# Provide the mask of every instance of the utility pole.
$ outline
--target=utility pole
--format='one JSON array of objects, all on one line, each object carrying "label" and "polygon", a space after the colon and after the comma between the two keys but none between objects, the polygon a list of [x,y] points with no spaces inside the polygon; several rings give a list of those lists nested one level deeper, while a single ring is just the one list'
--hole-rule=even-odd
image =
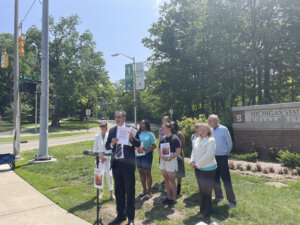
[{"label": "utility pole", "polygon": [[19,29],[19,0],[15,0],[15,8],[14,29],[14,101],[13,122],[14,127],[13,132],[13,137],[14,135],[13,142],[13,153],[16,157],[18,159],[22,159],[19,155],[20,151],[20,108],[19,87],[19,47],[18,43]]},{"label": "utility pole", "polygon": [[134,122],[136,129],[137,127],[137,121],[136,106],[136,70],[135,57],[133,57],[133,67],[134,83],[133,87],[134,95]]},{"label": "utility pole", "polygon": [[35,160],[51,160],[53,157],[48,155],[48,132],[49,98],[49,42],[48,38],[49,28],[49,0],[43,0],[42,24],[42,47],[41,70],[41,87],[40,110],[40,134],[39,151],[39,155],[35,156]]}]

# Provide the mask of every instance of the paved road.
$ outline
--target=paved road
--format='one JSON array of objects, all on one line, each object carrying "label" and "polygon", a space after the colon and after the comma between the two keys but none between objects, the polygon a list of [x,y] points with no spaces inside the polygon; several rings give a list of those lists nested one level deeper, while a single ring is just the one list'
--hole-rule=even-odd
[{"label": "paved road", "polygon": [[[90,128],[88,133],[83,135],[70,136],[55,138],[49,138],[48,141],[48,147],[60,145],[67,144],[75,143],[90,140],[94,140],[95,134],[99,132],[99,127]],[[20,146],[20,151],[26,151],[39,148],[39,140],[31,140],[33,141],[28,141],[28,143],[21,143]],[[0,143],[0,154],[11,153],[13,153],[13,143]],[[106,121],[108,124],[109,129],[110,127],[114,126],[114,121]],[[153,130],[157,130],[159,126],[160,125],[153,125]],[[86,130],[78,130],[75,132],[86,132]],[[69,132],[59,132],[62,133],[71,133]],[[128,124],[133,125],[133,122]]]}]

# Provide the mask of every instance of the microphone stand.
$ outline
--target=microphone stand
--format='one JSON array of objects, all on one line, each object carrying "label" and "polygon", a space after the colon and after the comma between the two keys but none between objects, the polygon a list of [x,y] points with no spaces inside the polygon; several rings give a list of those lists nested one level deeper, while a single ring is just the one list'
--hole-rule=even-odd
[{"label": "microphone stand", "polygon": [[[102,220],[102,218],[100,218],[100,211],[99,194],[99,190],[97,187],[97,210],[96,208],[97,212],[97,218],[93,225],[103,225]],[[96,168],[99,168],[99,162],[100,162],[99,158],[99,154],[100,153],[89,150],[84,150],[83,153],[85,155],[89,155],[96,156]]]},{"label": "microphone stand", "polygon": [[[93,225],[99,225],[99,224],[103,225],[102,220],[103,219],[99,218],[100,211],[99,196],[99,188],[97,188],[97,218]],[[96,156],[96,167],[99,168],[99,152]]]}]

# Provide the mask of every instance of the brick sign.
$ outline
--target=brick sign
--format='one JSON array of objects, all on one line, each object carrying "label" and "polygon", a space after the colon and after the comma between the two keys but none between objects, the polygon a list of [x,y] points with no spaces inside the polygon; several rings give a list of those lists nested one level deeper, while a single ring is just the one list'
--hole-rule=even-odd
[{"label": "brick sign", "polygon": [[263,105],[232,107],[234,121],[233,125],[235,146],[245,152],[249,152],[249,149],[254,149],[260,152],[263,158],[270,159],[270,149],[286,150],[287,149],[293,152],[300,152],[300,102],[294,102],[290,103],[286,103]]}]

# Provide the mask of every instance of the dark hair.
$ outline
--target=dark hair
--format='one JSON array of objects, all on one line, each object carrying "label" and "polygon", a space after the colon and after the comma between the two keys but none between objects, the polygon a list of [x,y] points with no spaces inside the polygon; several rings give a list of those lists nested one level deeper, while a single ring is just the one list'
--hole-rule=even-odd
[{"label": "dark hair", "polygon": [[176,121],[172,121],[170,124],[171,126],[171,131],[173,134],[177,134],[179,130],[179,127],[177,122]]},{"label": "dark hair", "polygon": [[[151,131],[152,133],[151,126],[149,120],[145,119],[141,120],[140,124],[141,125],[142,122],[144,122],[146,127],[147,132],[148,131]],[[140,134],[141,132],[142,131],[140,126],[139,131]]]}]

